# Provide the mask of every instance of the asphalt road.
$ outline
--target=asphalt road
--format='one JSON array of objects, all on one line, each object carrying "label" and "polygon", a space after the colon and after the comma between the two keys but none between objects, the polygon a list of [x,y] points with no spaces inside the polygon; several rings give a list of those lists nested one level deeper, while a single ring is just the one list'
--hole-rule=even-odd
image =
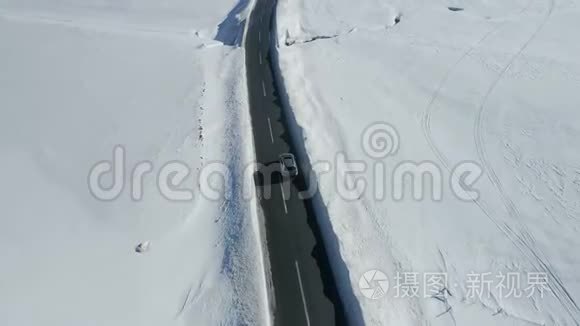
[{"label": "asphalt road", "polygon": [[270,52],[272,17],[276,4],[275,0],[258,0],[250,19],[245,44],[250,107],[257,159],[262,166],[255,178],[256,184],[265,218],[266,232],[274,297],[270,298],[273,303],[274,325],[344,325],[343,309],[337,295],[336,288],[317,226],[311,203],[300,198],[299,191],[305,189],[305,171],[301,171],[299,176],[291,180],[280,175],[278,162],[280,154],[294,151],[286,126],[271,67]]}]

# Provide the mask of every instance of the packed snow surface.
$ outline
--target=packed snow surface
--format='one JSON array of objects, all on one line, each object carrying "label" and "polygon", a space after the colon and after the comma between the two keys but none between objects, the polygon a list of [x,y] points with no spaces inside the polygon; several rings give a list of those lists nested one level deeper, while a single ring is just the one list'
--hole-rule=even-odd
[{"label": "packed snow surface", "polygon": [[[263,324],[267,317],[262,267],[255,217],[255,204],[238,200],[237,183],[241,183],[241,162],[253,153],[248,111],[243,49],[226,45],[238,43],[251,2],[230,0],[203,1],[33,0],[0,0],[0,149],[1,206],[0,211],[0,325],[120,325],[222,325]],[[143,178],[143,199],[132,200],[128,183],[117,200],[103,202],[91,196],[87,182],[90,169],[99,162],[113,160],[114,147],[123,146],[126,156],[125,181],[138,162],[150,162],[154,171]],[[165,163],[177,160],[190,166],[191,174],[179,187],[193,190],[194,199],[179,203],[165,199],[156,187],[156,175]],[[211,161],[226,161],[232,178],[228,198],[210,200],[200,196],[195,175]],[[111,185],[112,175],[104,175],[102,183]]]},{"label": "packed snow surface", "polygon": [[[572,0],[490,0],[486,1],[398,0],[280,0],[277,15],[278,62],[293,114],[304,136],[305,148],[312,163],[333,160],[341,152],[350,162],[334,164],[335,173],[319,174],[320,191],[331,222],[326,237],[338,239],[339,264],[344,263],[350,273],[337,280],[353,324],[384,325],[578,325],[580,321],[580,152],[577,145],[580,138],[580,46],[577,33],[580,29],[580,3]],[[408,177],[398,184],[392,173],[404,163],[427,163],[440,168],[442,199],[413,199],[411,191],[416,188]],[[450,190],[450,174],[462,163],[471,162],[484,172],[473,186],[480,193],[462,199]],[[391,141],[397,148],[384,157],[370,153],[362,135],[378,122],[386,123],[397,131]],[[359,279],[369,270],[378,270],[387,275],[391,283],[386,295],[368,299],[359,289]],[[346,180],[353,185],[356,180],[366,180],[368,187],[354,198],[343,198],[336,185]],[[440,273],[448,278],[439,293],[424,293],[426,273]],[[344,172],[356,164],[365,162],[367,171],[352,175]],[[386,180],[383,196],[375,196],[378,180]],[[389,147],[389,137],[372,144],[379,149]],[[387,166],[385,175],[377,177],[373,166]],[[397,187],[406,189],[404,199],[397,198]],[[512,287],[501,276],[512,275]],[[473,292],[479,276],[481,292]],[[430,193],[431,182],[424,182],[426,193]],[[531,292],[541,284],[546,292]],[[508,293],[502,285],[518,291]],[[392,136],[392,130],[378,124]],[[419,285],[419,294],[411,291]]]}]

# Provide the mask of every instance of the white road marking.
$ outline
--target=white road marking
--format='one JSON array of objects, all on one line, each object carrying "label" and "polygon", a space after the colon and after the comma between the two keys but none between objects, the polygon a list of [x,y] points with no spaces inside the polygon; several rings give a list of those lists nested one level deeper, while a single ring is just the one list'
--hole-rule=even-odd
[{"label": "white road marking", "polygon": [[295,261],[296,270],[298,277],[299,284],[302,297],[303,305],[307,323],[308,326],[310,326],[310,321],[307,306],[306,300],[303,288],[300,271],[299,266],[297,261]]},{"label": "white road marking", "polygon": [[282,194],[284,209],[286,214],[288,213],[288,209],[287,208],[285,195],[284,190],[281,182],[280,185],[280,186]]},{"label": "white road marking", "polygon": [[271,122],[270,118],[268,118],[268,122],[269,128],[271,139],[272,145],[274,142],[273,132],[272,129]]},{"label": "white road marking", "polygon": [[261,33],[259,30],[259,41],[261,44]]},{"label": "white road marking", "polygon": [[267,95],[264,81],[262,81],[263,95],[265,98]]},{"label": "white road marking", "polygon": [[262,56],[260,51],[259,56],[259,62],[261,66],[262,64]]}]

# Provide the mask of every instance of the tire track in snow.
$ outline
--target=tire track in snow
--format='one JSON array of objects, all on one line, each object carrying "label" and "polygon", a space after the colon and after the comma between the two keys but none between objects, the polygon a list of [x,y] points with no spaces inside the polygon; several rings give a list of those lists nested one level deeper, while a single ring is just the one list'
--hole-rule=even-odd
[{"label": "tire track in snow", "polygon": [[483,132],[486,119],[487,108],[486,104],[493,93],[505,75],[511,68],[516,61],[536,38],[546,25],[553,13],[555,6],[555,0],[550,0],[548,11],[537,28],[511,59],[498,75],[487,91],[480,105],[478,114],[475,121],[475,129],[474,137],[477,153],[490,182],[497,190],[508,213],[518,226],[518,230],[514,230],[508,223],[503,223],[502,230],[512,241],[520,251],[532,264],[536,269],[545,273],[549,276],[548,281],[548,286],[556,298],[562,305],[576,324],[579,324],[577,318],[580,313],[580,309],[574,299],[570,294],[546,257],[535,245],[535,240],[532,234],[527,227],[522,221],[521,215],[516,205],[506,193],[501,181],[489,160],[485,149]]},{"label": "tire track in snow", "polygon": [[[577,316],[580,311],[575,301],[571,296],[547,260],[540,255],[533,245],[535,241],[528,229],[520,223],[520,233],[515,232],[508,224],[497,220],[486,206],[478,200],[473,200],[480,209],[496,226],[532,264],[536,269],[546,272],[550,277],[551,282],[550,288],[574,321],[578,324]],[[492,183],[498,190],[507,209],[511,216],[520,222],[520,215],[515,204],[506,195],[497,175],[489,163],[483,145],[482,132],[485,110],[485,104],[505,74],[517,59],[533,41],[544,27],[551,16],[555,6],[555,0],[550,0],[549,10],[536,30],[510,61],[490,87],[482,102],[476,122],[475,137],[477,150],[483,165],[490,175],[488,177]],[[422,129],[426,140],[432,151],[447,170],[451,170],[449,161],[443,152],[437,147],[432,135],[431,121],[435,103],[444,87],[449,81],[453,71],[483,43],[492,35],[503,27],[507,22],[503,22],[490,30],[481,38],[461,55],[458,59],[447,71],[432,95],[422,117]],[[530,0],[525,8],[521,10],[520,15],[526,12],[531,6],[534,1]]]},{"label": "tire track in snow", "polygon": [[[444,165],[450,170],[450,165],[446,156],[436,145],[432,135],[431,125],[431,121],[434,105],[440,94],[443,88],[449,81],[452,74],[456,68],[491,36],[498,31],[503,28],[507,21],[505,21],[492,28],[487,32],[476,42],[468,48],[446,72],[444,76],[439,83],[437,88],[433,93],[427,106],[424,111],[422,119],[422,129],[429,146],[433,152]],[[519,15],[524,14],[531,6],[534,0],[530,0],[527,5],[520,11]]]},{"label": "tire track in snow", "polygon": [[466,51],[461,56],[446,72],[432,96],[424,112],[422,119],[422,130],[429,146],[438,159],[450,170],[449,161],[445,155],[436,145],[432,135],[431,124],[431,120],[435,102],[438,98],[443,88],[449,80],[453,71],[469,56],[486,40],[504,25],[500,24],[493,28],[489,31],[480,39]]}]

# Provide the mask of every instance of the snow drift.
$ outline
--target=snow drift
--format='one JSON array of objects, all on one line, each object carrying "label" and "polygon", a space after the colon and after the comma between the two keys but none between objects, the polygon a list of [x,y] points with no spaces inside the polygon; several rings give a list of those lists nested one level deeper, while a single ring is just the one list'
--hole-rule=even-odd
[{"label": "snow drift", "polygon": [[[238,2],[230,0],[220,0],[209,3],[174,0],[168,1],[22,1],[0,0],[0,125],[2,200],[0,223],[0,325],[216,325],[263,324],[267,318],[263,275],[254,271],[263,269],[256,225],[254,204],[236,200],[241,182],[241,165],[253,156],[248,109],[243,49],[226,46],[215,40],[220,25],[233,24],[227,30],[239,36],[250,2],[242,1],[234,20],[226,18]],[[145,176],[142,201],[131,200],[128,185],[118,199],[103,203],[90,195],[87,183],[88,171],[98,162],[112,160],[113,150],[119,144],[126,152],[126,175],[139,162],[150,162],[154,173]],[[233,177],[230,198],[216,201],[205,199],[196,192],[198,185],[193,176],[211,161],[226,161]],[[187,163],[192,173],[180,187],[194,190],[194,200],[182,203],[169,201],[159,194],[154,176],[164,164],[176,160]],[[141,243],[148,243],[147,249],[138,254],[134,248]]]},{"label": "snow drift", "polygon": [[[580,47],[571,31],[578,30],[580,11],[575,1],[541,0],[499,1],[359,1],[279,1],[277,19],[279,65],[293,115],[304,137],[305,147],[311,162],[332,160],[341,152],[350,160],[334,166],[334,173],[319,176],[321,196],[333,226],[326,238],[338,238],[340,257],[350,272],[341,274],[339,281],[350,285],[357,298],[347,304],[353,324],[382,325],[579,325],[580,279],[576,270],[580,262],[578,254],[580,218],[580,152],[576,149],[580,133],[576,104],[580,102]],[[440,170],[443,182],[442,200],[414,200],[409,191],[402,201],[395,198],[389,173],[408,163],[431,163]],[[398,150],[385,158],[372,157],[361,144],[366,131],[380,121],[394,127],[399,141]],[[475,185],[480,196],[468,201],[456,197],[448,185],[453,169],[463,162],[474,162],[484,173]],[[520,291],[530,285],[530,275],[544,275],[546,293],[517,296],[503,294],[497,277],[511,274],[521,277]],[[391,287],[385,296],[373,301],[359,292],[359,279],[369,270],[383,271],[389,278]],[[446,285],[436,294],[402,295],[399,276],[408,275],[409,285],[421,286],[424,275],[439,273],[447,275]],[[376,189],[376,175],[371,167],[354,179],[343,173],[362,161],[367,167],[386,166],[386,194],[377,200],[369,189]],[[338,175],[338,182],[366,180],[368,187],[359,197],[348,201],[338,193],[334,175]],[[489,291],[474,296],[470,285],[475,275],[492,277]],[[400,187],[412,190],[414,180],[404,179]]]}]

